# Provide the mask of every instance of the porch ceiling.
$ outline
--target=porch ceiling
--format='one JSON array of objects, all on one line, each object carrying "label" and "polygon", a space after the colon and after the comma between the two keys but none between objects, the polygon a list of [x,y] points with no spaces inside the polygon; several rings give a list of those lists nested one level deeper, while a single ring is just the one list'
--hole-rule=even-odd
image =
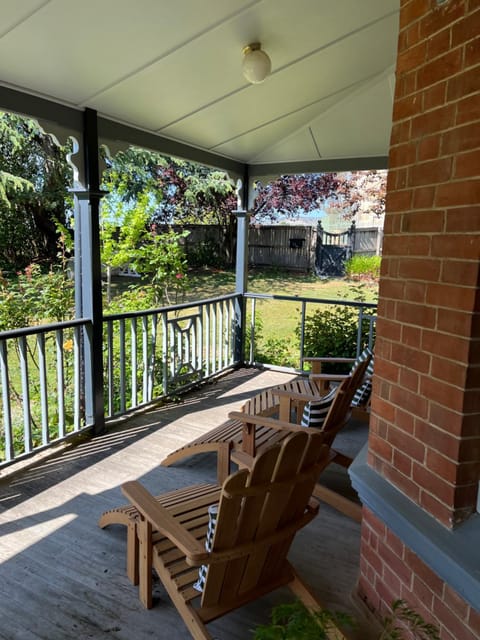
[{"label": "porch ceiling", "polygon": [[[0,84],[76,108],[90,107],[106,118],[249,165],[314,162],[337,164],[354,159],[377,159],[388,156],[397,44],[399,0],[200,0],[81,0],[3,0],[0,39]],[[272,59],[272,74],[261,85],[249,85],[241,74],[242,47],[258,40]]]}]

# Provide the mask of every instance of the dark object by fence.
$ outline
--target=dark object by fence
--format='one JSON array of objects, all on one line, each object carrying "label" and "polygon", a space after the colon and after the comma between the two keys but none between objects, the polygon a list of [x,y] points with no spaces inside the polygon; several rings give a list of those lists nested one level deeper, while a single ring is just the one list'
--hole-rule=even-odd
[{"label": "dark object by fence", "polygon": [[315,271],[317,275],[325,277],[343,277],[345,274],[345,262],[352,257],[355,237],[355,226],[353,223],[347,231],[339,233],[330,233],[324,230],[320,221],[317,228],[317,240],[315,262]]}]

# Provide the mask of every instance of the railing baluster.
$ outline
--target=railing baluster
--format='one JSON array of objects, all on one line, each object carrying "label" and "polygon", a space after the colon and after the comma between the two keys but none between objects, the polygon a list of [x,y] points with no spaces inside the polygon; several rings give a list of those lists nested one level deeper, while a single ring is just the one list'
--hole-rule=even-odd
[{"label": "railing baluster", "polygon": [[24,427],[24,449],[25,453],[31,452],[32,448],[31,415],[30,399],[28,370],[27,347],[27,336],[20,336],[18,343],[19,350],[21,378],[22,396],[23,419]]},{"label": "railing baluster", "polygon": [[305,327],[306,313],[306,309],[307,303],[303,299],[301,307],[301,318],[300,341],[300,369],[304,370],[303,369],[304,347]]},{"label": "railing baluster", "polygon": [[150,357],[149,363],[148,378],[148,388],[147,397],[150,402],[153,398],[153,392],[155,381],[156,348],[157,334],[158,319],[158,315],[156,313],[152,315],[151,320]]},{"label": "railing baluster", "polygon": [[38,361],[39,370],[40,392],[41,420],[42,428],[42,444],[45,445],[50,441],[48,411],[48,399],[47,376],[47,370],[45,350],[45,333],[41,333],[37,335]]},{"label": "railing baluster", "polygon": [[0,365],[2,392],[2,406],[4,437],[4,441],[5,459],[7,462],[13,460],[15,454],[14,452],[12,426],[11,414],[10,391],[10,386],[8,364],[8,348],[6,340],[0,340]]},{"label": "railing baluster", "polygon": [[113,322],[107,320],[106,325],[107,345],[107,376],[106,376],[108,387],[107,395],[108,409],[108,414],[111,416],[114,412],[114,389],[115,385],[114,374],[114,358],[113,335]]},{"label": "railing baluster", "polygon": [[212,307],[212,373],[217,373],[217,309],[215,303]]},{"label": "railing baluster", "polygon": [[58,437],[63,438],[66,432],[65,427],[65,382],[64,359],[64,333],[62,329],[58,329],[55,333],[56,355],[57,383],[57,405],[58,427]]},{"label": "railing baluster", "polygon": [[131,340],[131,405],[134,409],[137,405],[137,335],[137,326],[136,317],[130,318]]},{"label": "railing baluster", "polygon": [[205,349],[205,373],[208,378],[211,372],[211,314],[211,303],[205,305],[204,311],[205,319],[205,336],[206,340]]},{"label": "railing baluster", "polygon": [[74,397],[74,423],[73,427],[74,431],[78,431],[81,426],[81,411],[82,403],[84,403],[84,390],[82,385],[82,381],[80,357],[81,350],[80,346],[81,344],[81,327],[75,327],[73,336],[74,350],[74,388],[76,391]]},{"label": "railing baluster", "polygon": [[120,410],[122,414],[126,411],[126,338],[125,321],[123,318],[119,320],[120,360],[119,372],[120,378]]},{"label": "railing baluster", "polygon": [[251,308],[250,331],[250,342],[249,363],[251,366],[254,362],[254,358],[255,350],[254,352],[255,338],[255,323],[256,303],[256,299],[252,297],[251,304]]},{"label": "railing baluster", "polygon": [[163,374],[163,394],[167,395],[169,390],[168,375],[168,367],[169,363],[168,361],[169,357],[168,348],[169,328],[168,323],[168,312],[163,310],[162,315],[162,356],[163,360],[162,364]]},{"label": "railing baluster", "polygon": [[148,399],[148,361],[149,363],[148,354],[148,316],[144,316],[142,319],[142,367],[143,371],[142,382],[142,393],[143,403],[147,403]]}]

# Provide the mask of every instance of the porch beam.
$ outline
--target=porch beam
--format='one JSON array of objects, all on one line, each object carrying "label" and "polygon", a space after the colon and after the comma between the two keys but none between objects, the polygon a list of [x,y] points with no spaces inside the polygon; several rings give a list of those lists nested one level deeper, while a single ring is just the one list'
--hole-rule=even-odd
[{"label": "porch beam", "polygon": [[[226,157],[161,136],[157,134],[113,121],[109,119],[100,117],[98,121],[99,138],[108,146],[110,141],[114,143],[123,143],[152,150],[170,156],[182,158],[186,160],[222,169],[238,177],[243,177],[245,173],[245,164]],[[110,148],[111,153],[115,153],[117,149]]]},{"label": "porch beam", "polygon": [[370,157],[338,158],[333,159],[277,163],[254,164],[249,166],[249,175],[251,180],[269,177],[273,179],[281,175],[288,175],[314,173],[341,172],[346,171],[375,170],[388,169],[388,156],[372,156]]}]

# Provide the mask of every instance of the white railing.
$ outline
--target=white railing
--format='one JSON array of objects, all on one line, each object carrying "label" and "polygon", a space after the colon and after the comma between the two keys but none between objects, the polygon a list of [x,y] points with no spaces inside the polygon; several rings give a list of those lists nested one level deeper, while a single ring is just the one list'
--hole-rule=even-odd
[{"label": "white railing", "polygon": [[236,349],[237,336],[240,325],[240,296],[233,294],[229,296],[141,312],[131,312],[106,316],[104,323],[105,375],[106,399],[106,417],[117,416],[166,396],[183,391],[213,376],[217,375],[236,364],[241,358]]},{"label": "white railing", "polygon": [[[303,367],[305,322],[312,310],[333,305],[346,305],[358,311],[357,352],[365,342],[372,343],[375,323],[372,304],[257,294],[233,294],[222,297],[158,309],[105,316],[103,320],[103,380],[104,414],[107,419],[117,417],[166,397],[178,394],[243,362],[253,366],[272,366],[258,358],[259,347],[256,334],[258,302],[288,301],[288,314],[299,313],[298,336],[298,351],[294,365],[286,369],[300,371]],[[88,428],[96,427],[91,398],[87,397],[94,372],[84,370],[91,343],[92,325],[87,319],[0,332],[0,468],[68,438]],[[245,313],[243,306],[248,299],[250,303],[246,333],[242,338],[242,324]],[[263,330],[266,335],[271,330],[264,323]],[[291,344],[295,342],[292,335],[287,341]]]},{"label": "white railing", "polygon": [[82,352],[84,332],[88,324],[87,320],[72,321],[8,331],[0,333],[0,384],[1,390],[0,413],[1,420],[0,437],[0,464],[8,463],[42,449],[88,426],[84,406],[85,390]]},{"label": "white railing", "polygon": [[[319,353],[308,353],[305,342],[305,329],[308,318],[317,313],[322,313],[322,309],[329,309],[343,307],[351,309],[355,324],[356,341],[352,346],[351,357],[357,357],[366,345],[372,348],[375,339],[376,317],[376,304],[372,303],[313,298],[306,297],[265,294],[245,293],[245,299],[249,301],[247,312],[247,342],[248,348],[245,357],[245,362],[251,366],[259,366],[289,371],[304,372],[304,357],[314,356],[347,355],[343,354]],[[279,316],[286,318],[298,317],[295,340],[293,334],[283,341],[277,339],[270,349],[261,344],[262,340],[257,337],[257,333],[264,335],[271,336],[276,334],[276,330],[265,321],[265,316],[276,322]],[[286,349],[291,362],[289,366],[281,366],[278,362],[271,364],[276,352],[284,358]],[[262,313],[259,303],[273,306],[268,313]],[[282,307],[275,308],[274,304],[282,302]]]}]

